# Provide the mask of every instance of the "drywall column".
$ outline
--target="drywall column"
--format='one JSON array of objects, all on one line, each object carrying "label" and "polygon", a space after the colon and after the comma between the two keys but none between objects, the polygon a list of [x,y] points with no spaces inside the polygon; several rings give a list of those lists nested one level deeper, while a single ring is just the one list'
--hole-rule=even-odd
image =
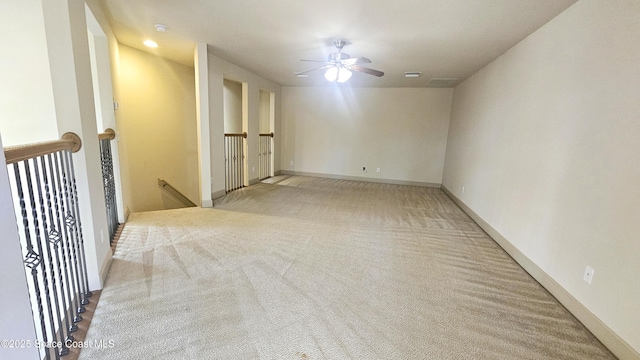
[{"label": "drywall column", "polygon": [[[9,182],[4,152],[0,150],[0,203],[0,247],[2,251],[3,259],[0,263],[0,287],[3,293],[0,297],[0,338],[3,342],[0,348],[0,358],[7,359],[35,359],[39,357],[38,351],[32,342],[37,338],[33,318],[22,254]],[[12,347],[4,343],[5,340],[16,341],[28,341],[32,346],[28,348],[18,346]],[[0,149],[2,149],[2,142],[0,138]]]},{"label": "drywall column", "polygon": [[211,147],[210,140],[209,92],[208,52],[206,43],[197,43],[194,53],[194,59],[196,94],[197,124],[198,158],[199,167],[198,165],[200,188],[200,199],[202,207],[213,207],[212,197],[211,158],[210,151]]},{"label": "drywall column", "polygon": [[[279,104],[279,100],[280,99],[276,100],[276,93],[272,92],[270,94],[270,129],[274,132],[274,136],[272,139],[272,154],[271,161],[272,175],[276,175],[280,173],[281,166],[281,162],[280,158],[281,150],[280,146],[281,142],[280,132],[280,126],[281,122],[279,121],[280,111],[276,106]],[[280,93],[279,93],[281,98],[281,91]]]},{"label": "drywall column", "polygon": [[224,117],[224,81],[223,74],[217,70],[215,64],[216,60],[210,55],[208,60],[209,70],[209,101],[210,123],[210,143],[212,190],[212,200],[225,194],[225,170],[224,147],[224,134],[225,130]]},{"label": "drywall column", "polygon": [[245,185],[251,185],[259,182],[259,175],[256,170],[259,166],[258,162],[259,144],[259,116],[260,89],[256,86],[252,84],[246,84],[243,87],[243,125],[249,135],[246,142],[246,159],[245,163],[246,169]]},{"label": "drywall column", "polygon": [[111,147],[118,219],[119,223],[124,223],[126,219],[124,206],[120,165],[120,156],[117,144],[120,140],[118,136],[119,132],[116,124],[113,100],[113,91],[109,47],[109,41],[101,26],[98,22],[89,6],[85,5],[85,13],[87,17],[87,25],[90,33],[89,37],[90,57],[92,69],[92,74],[97,121],[97,132],[104,132],[108,127],[116,131],[116,137],[115,142]]},{"label": "drywall column", "polygon": [[110,263],[112,253],[110,248],[106,217],[100,154],[97,133],[95,109],[88,42],[87,25],[85,15],[85,4],[83,0],[50,0],[42,2],[56,113],[59,134],[70,131],[79,135],[83,143],[81,150],[73,155],[81,216],[81,224],[87,263],[89,286],[91,290],[101,289]]}]

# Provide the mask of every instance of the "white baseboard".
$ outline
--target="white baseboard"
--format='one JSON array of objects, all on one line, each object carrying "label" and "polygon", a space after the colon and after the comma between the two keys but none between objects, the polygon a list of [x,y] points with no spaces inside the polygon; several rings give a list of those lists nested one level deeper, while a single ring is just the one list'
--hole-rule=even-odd
[{"label": "white baseboard", "polygon": [[101,290],[103,289],[113,260],[113,254],[111,248],[110,248],[106,255],[99,273],[100,275],[100,288],[96,289],[90,289],[90,291]]},{"label": "white baseboard", "polygon": [[440,188],[442,184],[436,183],[421,182],[389,179],[365,177],[352,176],[329,174],[318,173],[304,172],[285,170],[281,170],[280,173],[284,175],[291,175],[304,176],[326,178],[343,180],[347,180],[367,182],[401,185],[428,187]]},{"label": "white baseboard", "polygon": [[253,179],[249,179],[249,186],[256,184],[260,182],[259,178],[255,178]]},{"label": "white baseboard", "polygon": [[459,198],[443,185],[442,190],[493,239],[499,245],[526,271],[546,289],[612,352],[617,357],[624,360],[631,359],[640,360],[640,354],[623,339],[603,322],[544,271],[525,255]]},{"label": "white baseboard", "polygon": [[[223,189],[221,190],[217,190],[219,191],[212,192],[211,197],[214,200],[225,195],[226,193],[227,192]],[[213,201],[212,202],[213,204]]]}]

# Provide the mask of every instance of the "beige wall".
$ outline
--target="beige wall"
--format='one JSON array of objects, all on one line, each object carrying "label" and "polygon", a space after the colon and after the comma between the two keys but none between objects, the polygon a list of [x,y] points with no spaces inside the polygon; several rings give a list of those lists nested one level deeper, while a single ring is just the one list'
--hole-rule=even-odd
[{"label": "beige wall", "polygon": [[[394,180],[422,183],[437,184],[441,183],[452,95],[453,89],[395,88],[353,88],[338,86],[320,87],[283,87],[283,120],[282,169],[298,172]],[[362,171],[363,165],[367,170],[366,174]],[[380,173],[375,172],[379,166]]]},{"label": "beige wall", "polygon": [[52,86],[41,1],[35,0],[3,0],[0,6],[0,37],[2,44],[0,51],[0,128],[5,146],[57,139],[58,135]]},{"label": "beige wall", "polygon": [[[640,191],[637,186],[640,181],[640,43],[640,2],[581,0],[455,89],[444,172],[444,185],[603,322],[636,350],[640,350],[640,240]],[[582,279],[586,265],[596,268],[591,286]]]},{"label": "beige wall", "polygon": [[132,202],[130,206],[132,212],[156,210],[177,207],[176,203],[162,192],[157,183],[157,178],[163,178],[194,202],[198,203],[199,197],[195,94],[195,77],[193,68],[122,45],[119,45],[119,108],[118,112],[120,132],[124,135],[121,140],[126,148],[126,157],[120,160],[128,164]]}]

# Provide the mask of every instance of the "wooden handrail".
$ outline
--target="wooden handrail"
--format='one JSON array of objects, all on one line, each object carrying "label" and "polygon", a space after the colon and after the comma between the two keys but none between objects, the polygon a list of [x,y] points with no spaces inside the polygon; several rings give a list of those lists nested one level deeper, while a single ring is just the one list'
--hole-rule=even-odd
[{"label": "wooden handrail", "polygon": [[116,134],[114,130],[110,128],[108,128],[102,133],[98,134],[98,138],[99,140],[103,140],[106,139],[111,140],[115,139]]},{"label": "wooden handrail", "polygon": [[49,141],[30,144],[5,147],[4,149],[7,165],[21,161],[53,153],[64,150],[70,150],[75,153],[81,149],[82,142],[79,136],[72,132],[68,132],[63,134],[60,140]]},{"label": "wooden handrail", "polygon": [[274,137],[274,133],[272,132],[270,133],[260,133],[259,136],[267,136]]},{"label": "wooden handrail", "polygon": [[247,132],[242,132],[244,133],[226,133],[223,135],[228,136],[241,136],[245,138],[247,138]]},{"label": "wooden handrail", "polygon": [[158,178],[158,184],[160,187],[162,189],[172,196],[178,201],[184,205],[188,207],[194,207],[198,206],[194,203],[179,191],[171,185],[164,180],[165,179]]}]

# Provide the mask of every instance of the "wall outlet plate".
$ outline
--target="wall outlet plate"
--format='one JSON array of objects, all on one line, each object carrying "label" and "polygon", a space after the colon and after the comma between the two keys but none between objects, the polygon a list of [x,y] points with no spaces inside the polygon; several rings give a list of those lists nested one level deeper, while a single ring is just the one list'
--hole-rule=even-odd
[{"label": "wall outlet plate", "polygon": [[585,272],[584,273],[583,280],[590,285],[592,285],[591,284],[595,270],[589,266],[586,266]]}]

